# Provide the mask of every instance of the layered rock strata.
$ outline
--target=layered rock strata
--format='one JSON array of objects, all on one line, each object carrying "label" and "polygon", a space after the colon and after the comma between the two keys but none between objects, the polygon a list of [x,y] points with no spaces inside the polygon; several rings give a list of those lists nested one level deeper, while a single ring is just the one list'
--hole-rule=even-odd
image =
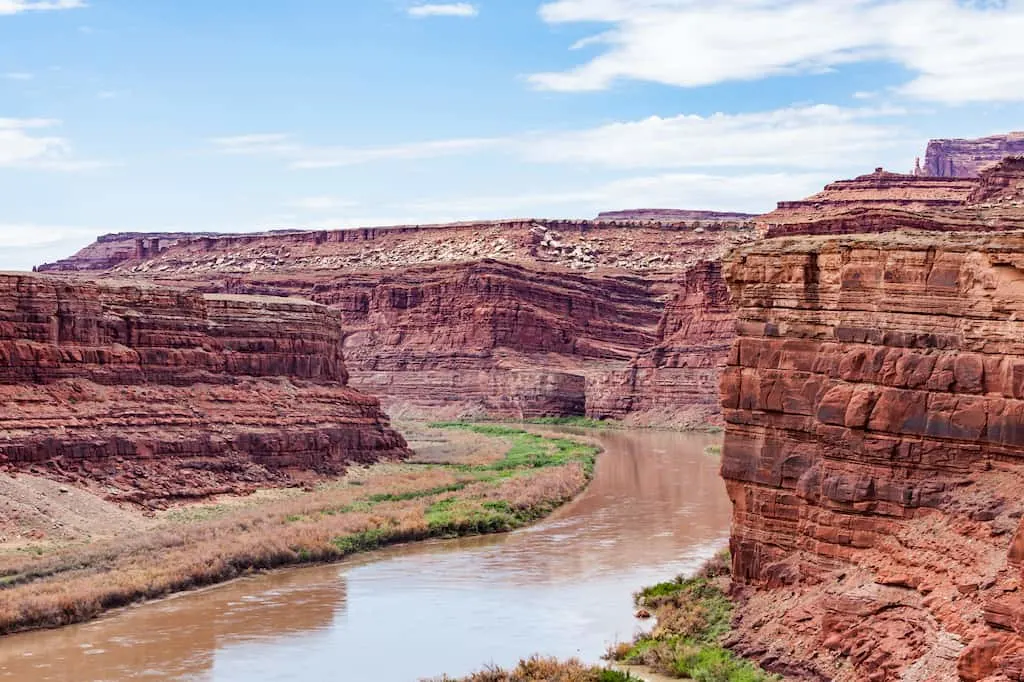
[{"label": "layered rock strata", "polygon": [[919,170],[920,174],[936,177],[977,177],[984,168],[1008,156],[1024,154],[1024,132],[1014,132],[975,139],[946,139],[932,140],[927,147],[924,165]]},{"label": "layered rock strata", "polygon": [[897,230],[964,231],[993,231],[1024,228],[1020,188],[1024,174],[1024,166],[1017,157],[1010,157],[987,167],[978,178],[927,177],[890,173],[880,169],[871,174],[829,184],[819,193],[802,200],[780,202],[776,210],[757,218],[758,233],[767,237],[807,234],[848,234],[881,232]]},{"label": "layered rock strata", "polygon": [[735,508],[731,546],[738,593],[747,599],[731,646],[797,678],[827,680],[1017,680],[1024,675],[1024,604],[1021,582],[1024,445],[1024,297],[1024,231],[984,234],[900,231],[888,234],[771,239],[739,248],[724,265],[738,317],[738,334],[721,384],[727,430],[721,470]]},{"label": "layered rock strata", "polygon": [[[673,300],[686,296],[687,315],[698,315],[703,290],[724,290],[719,271],[700,264],[753,237],[752,222],[551,221],[519,220],[448,225],[223,237],[201,237],[173,245],[150,258],[126,261],[101,276],[186,285],[207,292],[300,296],[326,305],[339,312],[345,335],[345,353],[354,386],[382,398],[390,413],[434,417],[485,413],[516,418],[555,415],[617,416],[647,422],[699,422],[718,414],[707,390],[716,382],[726,340],[701,337],[687,343],[672,329],[691,327],[674,319]],[[717,311],[716,298],[707,301]]]},{"label": "layered rock strata", "polygon": [[592,381],[588,389],[588,415],[626,419],[633,415],[642,415],[647,423],[689,426],[719,422],[718,382],[735,334],[735,320],[730,303],[729,291],[722,276],[721,261],[703,261],[685,272],[676,283],[677,288],[659,320],[656,343],[633,358],[624,370],[609,373]]},{"label": "layered rock strata", "polygon": [[377,400],[347,386],[339,315],[325,306],[298,299],[203,294],[142,283],[87,283],[52,276],[10,273],[0,275],[0,432],[0,466],[12,471],[31,471],[62,480],[97,487],[110,498],[152,504],[168,499],[245,491],[264,484],[291,484],[314,476],[338,474],[349,464],[407,455],[402,437],[390,428]]}]

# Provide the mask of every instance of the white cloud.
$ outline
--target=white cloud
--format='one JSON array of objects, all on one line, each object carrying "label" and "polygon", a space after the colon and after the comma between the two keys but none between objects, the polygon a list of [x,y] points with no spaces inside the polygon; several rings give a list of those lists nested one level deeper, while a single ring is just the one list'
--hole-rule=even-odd
[{"label": "white cloud", "polygon": [[908,95],[926,100],[956,103],[975,101],[1024,101],[1024,40],[1024,1],[1012,0],[995,5],[942,0],[847,0],[839,3],[816,0],[558,0],[541,5],[540,15],[548,23],[600,22],[611,28],[575,44],[574,48],[598,46],[602,51],[592,59],[566,71],[533,74],[529,79],[537,88],[565,91],[602,90],[629,78],[685,87],[703,86],[728,81],[751,80],[774,75],[819,73],[849,63],[883,60],[899,64],[915,75],[899,90]]},{"label": "white cloud", "polygon": [[32,73],[24,72],[9,72],[2,74],[2,78],[9,80],[26,81],[31,80],[35,77]]},{"label": "white cloud", "polygon": [[533,161],[586,163],[616,168],[667,168],[753,166],[828,168],[859,162],[874,163],[880,151],[906,139],[899,128],[886,121],[887,117],[904,113],[894,109],[851,109],[830,105],[811,105],[764,112],[733,114],[718,113],[710,116],[684,115],[666,118],[656,116],[636,121],[615,123],[583,131],[538,136],[521,146],[526,157]]},{"label": "white cloud", "polygon": [[41,134],[40,130],[52,128],[60,124],[57,120],[36,118],[26,119],[0,118],[0,167],[23,167],[62,171],[76,171],[90,169],[109,165],[103,162],[77,159],[73,156],[70,143],[64,138],[48,134]]},{"label": "white cloud", "polygon": [[513,215],[521,217],[538,217],[546,215],[588,216],[604,210],[649,207],[681,207],[705,210],[722,210],[764,212],[771,209],[780,198],[803,197],[819,190],[824,183],[832,179],[827,173],[758,173],[732,176],[688,173],[670,173],[661,175],[630,177],[578,189],[547,192],[417,201],[403,207],[413,214],[429,216],[439,213],[458,216],[459,220]]},{"label": "white cloud", "polygon": [[82,0],[0,0],[0,15],[11,15],[31,11],[47,11],[83,8],[88,5]]},{"label": "white cloud", "polygon": [[214,138],[212,142],[219,151],[225,154],[278,157],[287,161],[289,167],[299,169],[334,168],[388,160],[415,160],[455,155],[476,151],[496,145],[500,140],[481,138],[465,138],[409,143],[397,145],[359,148],[336,146],[317,147],[304,145],[294,141],[292,135],[273,133]]},{"label": "white cloud", "polygon": [[419,18],[444,16],[445,17],[476,17],[479,13],[478,9],[474,4],[463,2],[456,3],[419,4],[409,7],[408,14],[413,17]]},{"label": "white cloud", "polygon": [[96,236],[104,231],[91,227],[54,225],[27,223],[0,223],[0,271],[15,270],[25,271],[45,262],[51,262],[70,255],[94,240]]},{"label": "white cloud", "polygon": [[404,161],[492,151],[532,162],[587,164],[619,169],[654,168],[687,168],[741,166],[829,168],[856,163],[875,164],[880,151],[908,140],[907,133],[889,119],[906,113],[897,109],[871,108],[846,108],[830,105],[810,105],[763,112],[701,116],[652,117],[636,121],[620,122],[578,131],[525,133],[501,138],[461,138],[363,148],[310,146],[297,143],[287,134],[258,134],[213,139],[213,144],[220,153],[278,158],[293,168],[309,169],[348,166],[381,161]]},{"label": "white cloud", "polygon": [[351,201],[329,196],[314,196],[300,198],[287,203],[288,206],[294,208],[306,211],[320,211],[333,210],[341,208],[349,208],[358,205],[358,202]]}]

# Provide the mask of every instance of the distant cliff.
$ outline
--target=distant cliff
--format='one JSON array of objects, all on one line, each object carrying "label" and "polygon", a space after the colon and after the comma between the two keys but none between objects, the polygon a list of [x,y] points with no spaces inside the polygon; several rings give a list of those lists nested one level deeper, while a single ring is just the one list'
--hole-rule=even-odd
[{"label": "distant cliff", "polygon": [[342,321],[346,361],[355,387],[380,397],[394,414],[451,416],[481,414],[506,417],[584,415],[620,418],[642,423],[696,424],[719,419],[713,392],[732,332],[729,319],[703,323],[707,316],[721,316],[723,284],[720,268],[704,266],[755,235],[750,220],[678,221],[623,220],[563,221],[538,219],[253,235],[201,236],[178,240],[154,253],[124,260],[98,273],[101,277],[187,286],[205,292],[299,296],[330,306]]},{"label": "distant cliff", "polygon": [[1001,160],[1007,156],[1024,154],[1024,132],[1014,132],[1006,134],[974,139],[943,139],[933,140],[928,144],[924,164],[919,170],[923,175],[935,177],[959,177],[963,178],[976,177],[982,168],[990,164]]}]

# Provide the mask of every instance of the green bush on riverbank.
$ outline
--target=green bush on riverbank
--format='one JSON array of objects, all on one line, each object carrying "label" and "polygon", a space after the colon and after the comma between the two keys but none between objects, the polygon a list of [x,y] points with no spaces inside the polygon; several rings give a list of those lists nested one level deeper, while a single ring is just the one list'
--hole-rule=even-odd
[{"label": "green bush on riverbank", "polygon": [[753,663],[738,658],[720,645],[730,628],[733,606],[720,584],[729,571],[728,553],[722,553],[710,561],[696,576],[660,583],[643,589],[634,596],[638,607],[653,611],[658,623],[651,633],[639,636],[632,643],[620,645],[610,652],[610,657],[627,664],[647,665],[664,674],[704,682],[767,682],[780,679],[765,672]]},{"label": "green bush on riverbank", "polygon": [[458,681],[447,676],[440,678],[434,682],[640,682],[637,678],[628,673],[585,665],[576,660],[562,661],[546,658],[534,657],[521,661],[513,670],[505,670],[498,668],[490,668],[473,674]]}]

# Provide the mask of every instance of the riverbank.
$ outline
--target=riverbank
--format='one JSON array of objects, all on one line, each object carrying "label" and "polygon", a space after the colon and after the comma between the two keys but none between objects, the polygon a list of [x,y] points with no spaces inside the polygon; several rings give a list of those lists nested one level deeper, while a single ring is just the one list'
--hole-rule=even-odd
[{"label": "riverbank", "polygon": [[344,478],[307,490],[268,491],[246,498],[229,498],[167,510],[148,522],[146,530],[104,539],[64,543],[15,543],[0,546],[0,634],[41,627],[54,627],[90,619],[110,609],[229,580],[251,572],[292,565],[336,561],[361,551],[414,540],[509,531],[535,521],[576,496],[590,480],[599,448],[581,440],[500,425],[458,424],[407,425],[418,455],[409,462],[384,464],[350,471]]},{"label": "riverbank", "polygon": [[618,667],[612,668],[583,664],[576,660],[563,661],[538,657],[527,659],[511,670],[488,669],[458,680],[446,677],[433,682],[614,682],[657,678],[691,680],[698,682],[778,682],[781,678],[766,672],[753,663],[737,657],[722,645],[730,632],[734,605],[727,594],[729,579],[729,552],[721,552],[688,578],[681,577],[644,588],[634,595],[640,617],[655,617],[655,626],[648,632],[637,635],[632,641],[613,646],[605,656]]},{"label": "riverbank", "polygon": [[512,419],[489,419],[485,418],[460,420],[461,423],[547,426],[560,426],[593,429],[632,430],[646,430],[680,432],[704,432],[712,434],[724,433],[724,428],[718,424],[703,422],[695,424],[674,424],[670,423],[640,424],[612,419],[598,419],[581,416],[569,416],[567,417],[538,417],[518,420]]}]

